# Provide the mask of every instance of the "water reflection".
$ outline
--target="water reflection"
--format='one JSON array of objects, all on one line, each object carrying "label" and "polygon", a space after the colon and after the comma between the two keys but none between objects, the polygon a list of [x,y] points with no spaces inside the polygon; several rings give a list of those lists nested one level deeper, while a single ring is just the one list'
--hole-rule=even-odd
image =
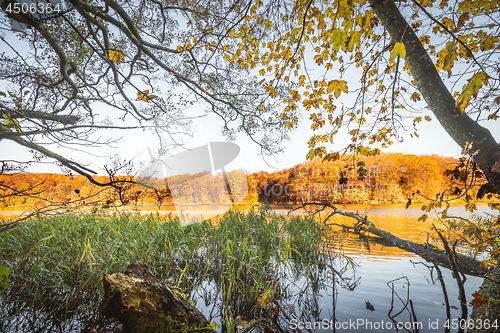
[{"label": "water reflection", "polygon": [[[420,332],[444,332],[444,326],[447,318],[441,286],[435,277],[435,273],[428,269],[429,263],[421,264],[423,260],[416,255],[392,246],[380,238],[355,235],[343,231],[337,227],[331,227],[323,250],[350,257],[359,265],[351,278],[353,288],[341,283],[331,284],[319,293],[319,302],[320,313],[312,322],[316,328],[312,331],[339,332],[388,332],[405,331],[414,332],[418,327]],[[404,205],[337,205],[339,209],[364,215],[379,228],[389,232],[399,237],[416,242],[425,243],[432,223],[439,223],[435,217],[425,222],[416,221],[423,213],[419,207],[405,209]],[[441,268],[450,300],[452,320],[460,317],[458,294],[458,287],[449,269]],[[470,295],[477,291],[482,282],[481,278],[468,276],[465,287],[468,302],[474,298]],[[353,219],[335,214],[329,221],[338,224],[353,225]],[[449,215],[462,216],[469,216],[461,204],[449,208]],[[478,213],[493,213],[486,205],[478,205]],[[430,243],[441,245],[438,241],[430,239]],[[367,302],[374,307],[373,311],[367,308]],[[320,218],[325,218],[329,212],[324,212]],[[308,321],[302,321],[303,327],[307,327]],[[410,311],[410,299],[414,312]],[[473,308],[469,304],[469,314]],[[291,325],[299,329],[301,325]]]}]

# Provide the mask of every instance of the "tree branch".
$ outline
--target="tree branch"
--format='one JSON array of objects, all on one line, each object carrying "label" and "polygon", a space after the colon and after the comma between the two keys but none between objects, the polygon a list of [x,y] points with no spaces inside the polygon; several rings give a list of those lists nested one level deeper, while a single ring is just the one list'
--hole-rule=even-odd
[{"label": "tree branch", "polygon": [[[430,256],[437,260],[445,267],[451,269],[450,263],[448,261],[447,256],[445,251],[433,245],[415,243],[398,237],[388,232],[378,228],[365,217],[363,217],[355,213],[345,212],[328,203],[309,202],[302,205],[292,211],[298,210],[307,206],[317,206],[322,208],[317,209],[315,214],[328,208],[332,209],[333,211],[328,217],[338,214],[344,216],[350,217],[358,221],[354,227],[346,227],[346,231],[352,229],[360,231],[365,231],[375,235],[381,237],[386,241],[399,248],[418,255],[428,261],[432,261]],[[482,276],[486,273],[478,261],[468,256],[458,253],[457,258],[456,265],[459,266],[461,271],[471,275]]]}]

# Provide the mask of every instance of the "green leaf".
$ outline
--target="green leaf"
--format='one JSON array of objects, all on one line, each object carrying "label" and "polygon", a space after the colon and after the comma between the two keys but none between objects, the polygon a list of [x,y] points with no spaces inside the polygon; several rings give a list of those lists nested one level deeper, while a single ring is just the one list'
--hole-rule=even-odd
[{"label": "green leaf", "polygon": [[10,274],[9,270],[5,267],[4,267],[2,263],[0,261],[0,295],[2,294],[4,290],[9,286],[7,285],[11,282],[8,278],[9,274]]},{"label": "green leaf", "polygon": [[21,132],[20,128],[19,123],[16,119],[12,118],[6,114],[3,114],[3,117],[7,120],[3,122],[3,124],[4,126],[10,128],[17,128],[15,129],[19,132]]},{"label": "green leaf", "polygon": [[252,331],[258,324],[258,320],[254,319],[250,321],[247,326],[243,329],[241,333],[248,333]]},{"label": "green leaf", "polygon": [[346,34],[340,29],[337,28],[331,33],[330,38],[330,43],[332,44],[332,48],[336,51],[338,51],[340,47],[340,46],[345,45],[345,42],[347,38]]}]

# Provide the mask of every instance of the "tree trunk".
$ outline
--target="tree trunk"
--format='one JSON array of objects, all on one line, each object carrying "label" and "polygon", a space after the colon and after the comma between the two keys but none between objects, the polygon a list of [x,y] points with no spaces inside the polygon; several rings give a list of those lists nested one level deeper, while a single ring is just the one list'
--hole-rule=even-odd
[{"label": "tree trunk", "polygon": [[478,307],[475,306],[470,317],[471,321],[473,320],[476,325],[474,328],[468,329],[467,333],[484,333],[499,332],[500,326],[500,284],[497,282],[500,281],[500,267],[495,267],[486,277],[480,289],[486,301],[482,306]]},{"label": "tree trunk", "polygon": [[134,262],[127,266],[125,273],[118,273],[110,275],[103,274],[102,280],[104,292],[104,296],[99,309],[101,313],[117,317],[123,324],[124,333],[140,333],[177,332],[184,328],[189,329],[208,327],[211,325],[203,314],[182,294],[164,283],[154,276],[150,269],[146,264],[139,262]]},{"label": "tree trunk", "polygon": [[406,49],[406,62],[416,83],[417,88],[442,126],[460,147],[464,147],[467,142],[471,143],[474,151],[479,150],[478,154],[474,156],[474,160],[482,171],[500,192],[500,173],[493,171],[492,167],[500,160],[500,147],[488,129],[481,126],[466,114],[459,111],[455,106],[455,100],[443,82],[431,59],[414,31],[404,18],[393,0],[368,0],[375,14],[391,36],[393,41],[402,41]]}]

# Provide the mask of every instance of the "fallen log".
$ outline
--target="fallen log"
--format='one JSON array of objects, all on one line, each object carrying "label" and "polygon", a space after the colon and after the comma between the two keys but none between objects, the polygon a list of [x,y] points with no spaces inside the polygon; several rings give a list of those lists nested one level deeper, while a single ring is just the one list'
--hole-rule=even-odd
[{"label": "fallen log", "polygon": [[[317,211],[322,211],[327,208],[334,210],[325,219],[323,223],[327,225],[335,225],[340,227],[344,230],[360,234],[361,231],[365,231],[382,238],[390,244],[406,251],[414,253],[418,255],[428,262],[432,262],[431,256],[442,266],[452,270],[445,250],[430,244],[421,244],[400,238],[389,232],[379,229],[371,222],[367,218],[351,212],[345,212],[328,203],[305,203],[292,211],[310,206],[322,206],[323,208]],[[481,267],[480,262],[464,254],[456,253],[456,263],[460,271],[465,274],[483,277],[486,273],[485,269]],[[353,226],[348,226],[331,223],[327,223],[328,219],[336,214],[354,218],[358,222]]]},{"label": "fallen log", "polygon": [[[329,204],[323,203],[307,203],[293,210],[303,208],[308,205],[316,205],[324,207],[318,211],[321,211],[329,207],[333,210],[322,223],[326,223],[331,216],[338,214],[353,218],[358,222],[353,226],[346,226],[333,223],[347,231],[358,233],[365,231],[380,237],[389,243],[402,249],[416,254],[428,261],[437,261],[439,265],[453,270],[449,262],[456,264],[462,273],[472,275],[484,277],[484,281],[479,291],[481,295],[476,295],[477,298],[481,297],[484,302],[476,303],[474,307],[469,320],[464,322],[463,327],[468,329],[466,333],[495,333],[500,331],[500,265],[488,272],[484,268],[480,266],[480,262],[468,256],[454,252],[455,258],[449,259],[445,250],[429,244],[420,244],[405,240],[378,228],[364,217],[354,213],[344,212]],[[455,275],[457,275],[455,268]]]},{"label": "fallen log", "polygon": [[126,267],[125,273],[118,273],[109,275],[103,274],[102,280],[104,295],[98,311],[104,314],[114,316],[123,324],[123,333],[129,333],[180,332],[184,330],[197,329],[201,331],[213,331],[207,319],[186,296],[161,281],[153,274],[148,265],[140,262],[134,262]]}]

